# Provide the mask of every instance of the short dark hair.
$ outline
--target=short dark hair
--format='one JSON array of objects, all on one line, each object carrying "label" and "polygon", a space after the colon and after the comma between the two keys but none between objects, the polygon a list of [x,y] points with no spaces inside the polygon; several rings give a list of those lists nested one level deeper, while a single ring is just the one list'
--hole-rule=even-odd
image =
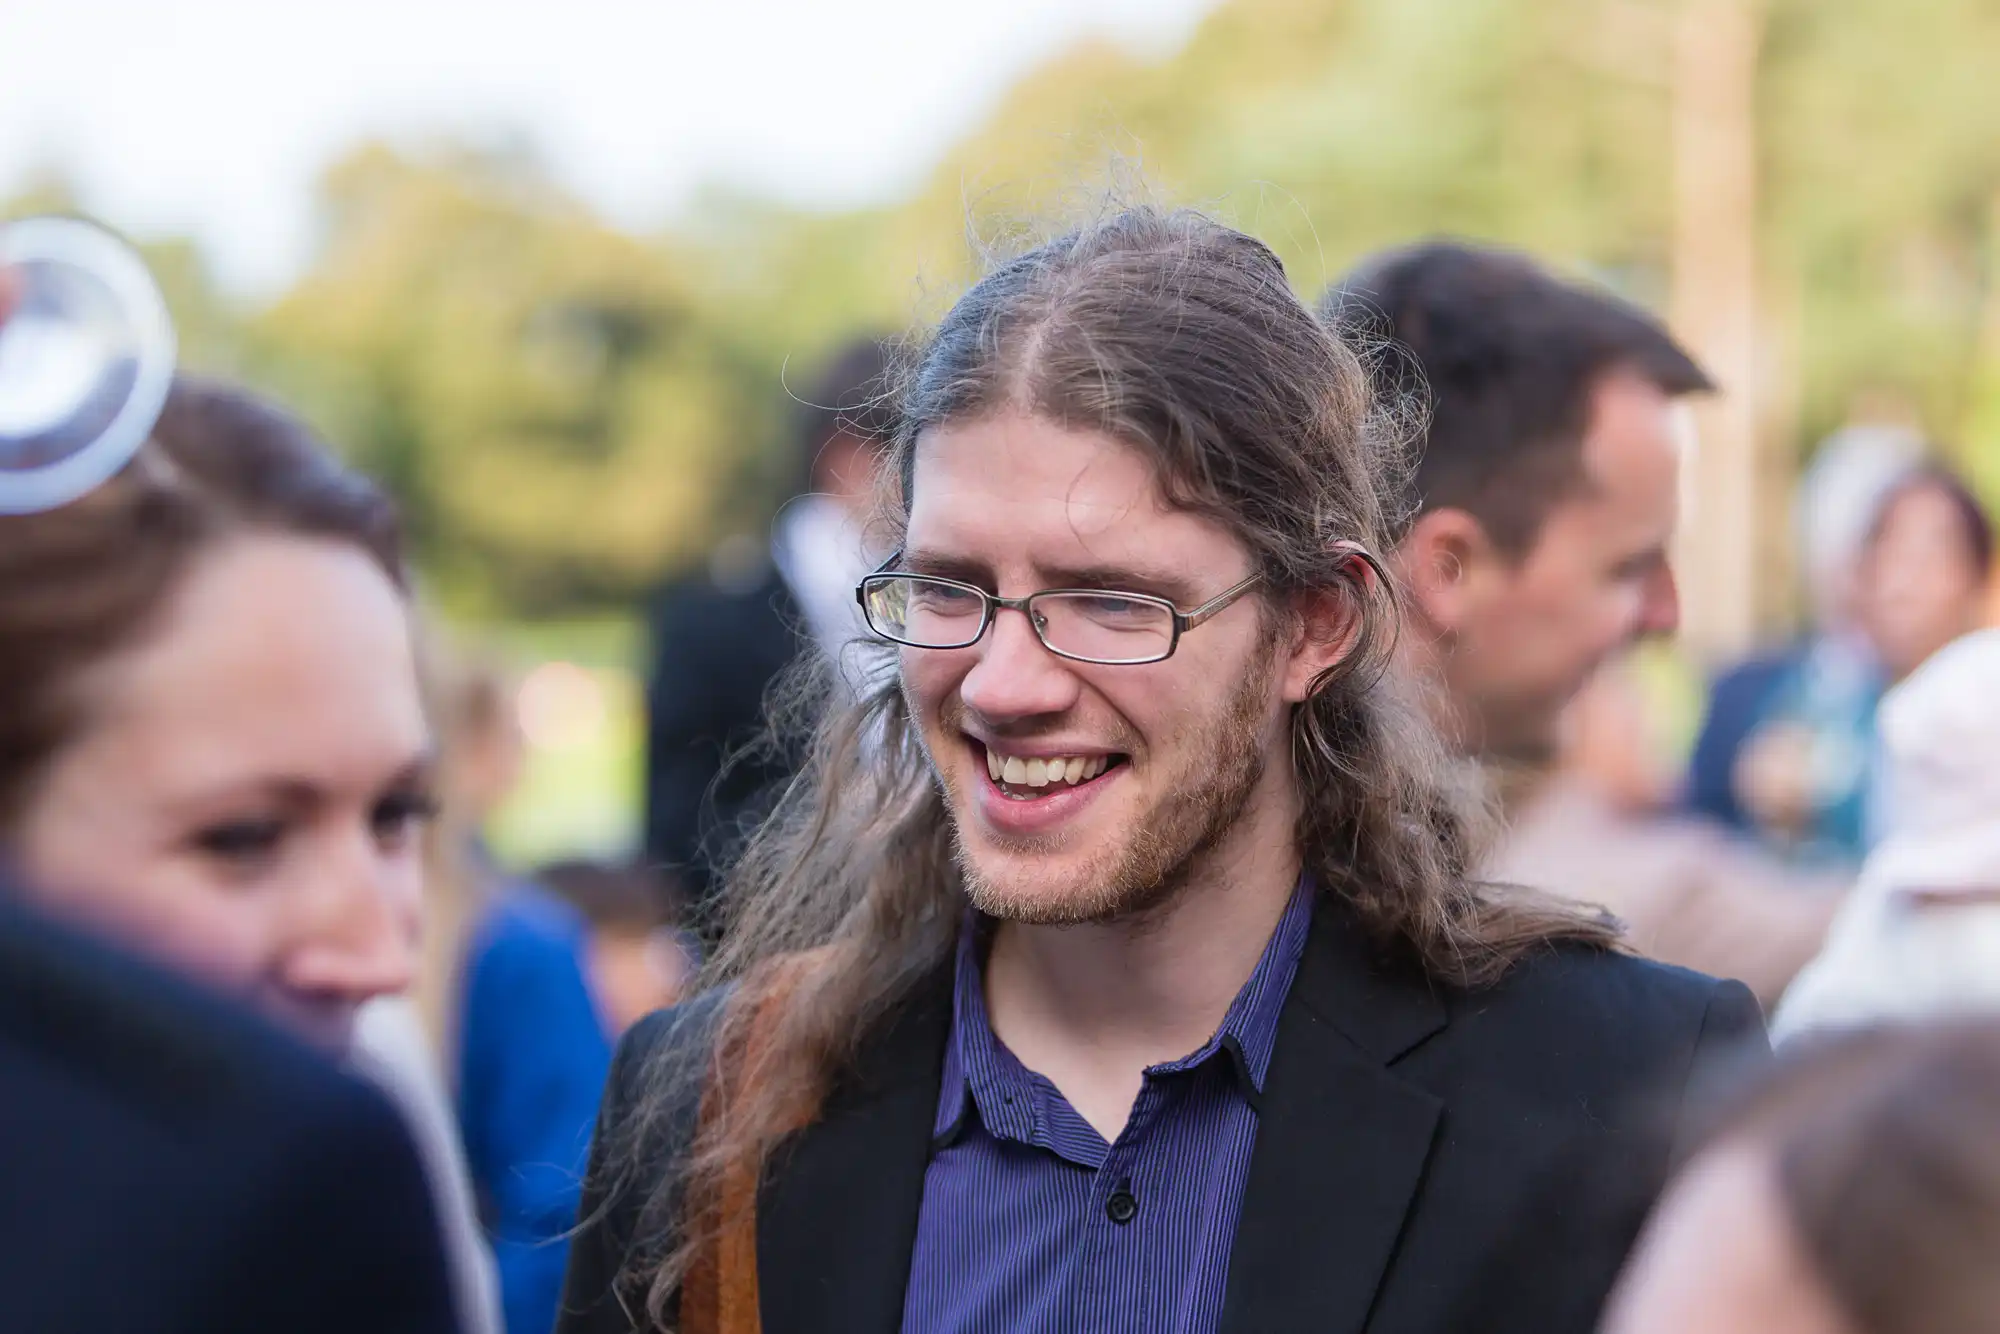
[{"label": "short dark hair", "polygon": [[575,908],[594,929],[642,933],[678,923],[677,892],[671,883],[645,866],[634,863],[613,863],[576,858],[555,861],[535,869],[532,879]]},{"label": "short dark hair", "polygon": [[1397,392],[1419,391],[1427,402],[1428,422],[1409,493],[1401,498],[1401,524],[1438,507],[1462,508],[1478,519],[1498,548],[1517,556],[1531,548],[1552,505],[1582,479],[1581,445],[1596,384],[1609,371],[1630,369],[1673,396],[1714,389],[1709,377],[1652,316],[1609,293],[1561,281],[1521,253],[1455,242],[1433,241],[1377,254],[1358,267],[1322,297],[1320,314],[1363,352],[1379,382]]}]

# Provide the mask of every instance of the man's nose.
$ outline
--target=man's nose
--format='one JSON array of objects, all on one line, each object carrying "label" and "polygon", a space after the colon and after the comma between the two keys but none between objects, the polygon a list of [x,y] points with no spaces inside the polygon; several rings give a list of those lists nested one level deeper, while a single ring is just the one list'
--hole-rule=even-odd
[{"label": "man's nose", "polygon": [[1061,713],[1075,704],[1080,684],[1069,663],[1050,652],[1036,635],[1027,614],[1001,609],[979,643],[969,650],[979,656],[960,684],[960,697],[967,707],[987,719],[1000,720]]},{"label": "man's nose", "polygon": [[1646,582],[1644,589],[1635,637],[1667,637],[1677,632],[1680,620],[1680,607],[1677,580],[1670,566],[1662,565]]}]

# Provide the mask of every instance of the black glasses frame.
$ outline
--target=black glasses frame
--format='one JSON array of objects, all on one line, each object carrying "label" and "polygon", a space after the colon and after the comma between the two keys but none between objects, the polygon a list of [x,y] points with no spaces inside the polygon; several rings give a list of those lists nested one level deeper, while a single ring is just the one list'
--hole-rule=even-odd
[{"label": "black glasses frame", "polygon": [[[890,570],[903,554],[900,549],[856,585],[855,595],[869,629],[880,638],[908,647],[946,651],[968,648],[983,638],[1000,609],[1016,611],[1026,616],[1038,640],[1047,651],[1063,659],[1095,665],[1146,665],[1166,660],[1176,651],[1180,638],[1226,609],[1262,581],[1262,573],[1255,573],[1194,608],[1184,610],[1165,598],[1149,594],[1097,588],[1050,588],[1019,598],[1005,598],[959,580]],[[1171,615],[1172,635],[1160,654],[1143,658],[1103,659],[1067,652],[1048,642],[1042,619],[1035,614],[1034,605],[1042,597],[1079,595],[1110,597],[1157,606]],[[919,643],[890,634],[876,624],[869,610],[869,589],[895,579],[921,580],[970,593],[981,600],[982,611],[976,630],[962,641],[944,645]]]}]

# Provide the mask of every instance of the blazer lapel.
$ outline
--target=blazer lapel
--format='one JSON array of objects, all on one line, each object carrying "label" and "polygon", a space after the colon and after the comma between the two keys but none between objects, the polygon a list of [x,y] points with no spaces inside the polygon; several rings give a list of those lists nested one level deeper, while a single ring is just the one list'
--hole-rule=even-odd
[{"label": "blazer lapel", "polygon": [[834,1092],[823,1115],[778,1154],[760,1192],[758,1207],[758,1267],[762,1329],[768,1334],[898,1334],[939,1096],[943,1053],[951,1016],[949,967],[862,1045],[855,1074]]},{"label": "blazer lapel", "polygon": [[1363,1329],[1428,1158],[1443,1103],[1392,1073],[1388,1064],[1446,1024],[1445,1008],[1414,969],[1393,967],[1373,957],[1342,907],[1323,903],[1317,913],[1279,1024],[1274,1055],[1260,1101],[1259,1128],[1231,1259],[1220,1326],[1224,1334],[1252,1334],[1298,1328],[1353,1334]]}]

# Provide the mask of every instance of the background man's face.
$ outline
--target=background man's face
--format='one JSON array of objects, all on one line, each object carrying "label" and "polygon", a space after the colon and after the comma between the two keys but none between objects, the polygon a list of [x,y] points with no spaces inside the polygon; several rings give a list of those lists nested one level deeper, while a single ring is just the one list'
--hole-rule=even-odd
[{"label": "background man's face", "polygon": [[1516,561],[1487,549],[1465,573],[1463,604],[1441,656],[1444,684],[1458,713],[1466,749],[1507,758],[1543,759],[1554,751],[1561,711],[1605,660],[1640,636],[1670,633],[1678,624],[1678,598],[1667,553],[1677,519],[1680,454],[1672,400],[1647,379],[1616,372],[1599,382],[1583,444],[1584,484],[1551,507],[1531,549]]}]

